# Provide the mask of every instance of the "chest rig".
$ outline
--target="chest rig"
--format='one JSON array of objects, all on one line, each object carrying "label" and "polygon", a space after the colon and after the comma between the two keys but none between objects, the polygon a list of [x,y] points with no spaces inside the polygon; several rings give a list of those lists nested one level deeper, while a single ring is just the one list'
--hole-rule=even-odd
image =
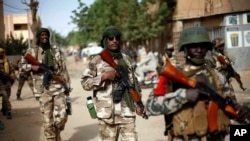
[{"label": "chest rig", "polygon": [[[173,136],[182,136],[185,141],[189,141],[189,136],[196,136],[200,137],[203,141],[206,140],[206,136],[209,132],[208,125],[208,101],[206,97],[199,99],[196,103],[192,104],[189,103],[185,104],[181,110],[176,112],[173,116]],[[213,70],[207,66],[202,66],[204,67],[193,69],[184,69],[182,70],[185,75],[191,79],[195,80],[198,82],[203,82],[213,89],[220,95],[222,96],[222,86],[219,81],[219,79]],[[215,133],[228,132],[230,121],[229,119],[224,112],[220,109],[218,109],[217,114],[217,120],[218,128]]]}]

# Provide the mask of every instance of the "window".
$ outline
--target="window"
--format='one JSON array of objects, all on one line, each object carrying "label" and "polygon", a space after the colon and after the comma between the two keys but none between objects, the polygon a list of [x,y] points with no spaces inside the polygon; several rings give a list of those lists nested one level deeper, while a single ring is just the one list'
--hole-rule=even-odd
[{"label": "window", "polygon": [[239,23],[239,15],[230,15],[226,17],[226,25],[238,25]]},{"label": "window", "polygon": [[243,24],[250,24],[250,13],[246,13],[244,14],[243,15]]}]

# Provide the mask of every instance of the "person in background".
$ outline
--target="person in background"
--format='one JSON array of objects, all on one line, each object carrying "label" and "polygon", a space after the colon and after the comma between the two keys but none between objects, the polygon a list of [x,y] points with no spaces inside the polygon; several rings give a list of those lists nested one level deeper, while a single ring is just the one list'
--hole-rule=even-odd
[{"label": "person in background", "polygon": [[157,65],[157,59],[153,52],[152,52],[150,48],[146,48],[146,52],[147,54],[145,58],[144,58],[139,62],[137,64],[136,68],[136,72],[139,76],[138,80],[141,85],[142,85],[146,84],[144,83],[145,73],[148,72],[152,71],[156,71]]},{"label": "person in background", "polygon": [[[22,89],[24,85],[24,84],[26,80],[32,92],[36,99],[37,100],[39,100],[40,96],[41,95],[35,95],[33,91],[33,80],[31,75],[31,71],[23,71],[20,68],[19,72],[18,86],[16,94],[16,99],[19,101],[24,100],[21,97]],[[23,63],[20,63],[25,61],[23,54],[24,55],[26,51],[27,50],[23,50],[21,58],[19,62],[18,63],[19,65],[18,65],[19,67],[19,69],[21,64]]]},{"label": "person in background", "polygon": [[[69,91],[68,89],[70,85],[70,80],[69,76],[63,55],[57,47],[52,47],[49,40],[50,36],[50,31],[46,28],[39,28],[36,34],[36,40],[37,42],[35,47],[31,48],[26,51],[25,56],[30,55],[34,57],[37,61],[41,62],[44,66],[35,64],[32,64],[28,58],[29,57],[25,58],[26,62],[22,66],[23,71],[32,71],[33,75],[32,75],[34,82],[35,93],[41,93],[39,100],[43,126],[44,128],[44,133],[48,141],[61,141],[61,137],[60,134],[62,130],[64,130],[66,122],[67,122],[68,116],[66,112],[66,96],[69,96]],[[61,82],[53,79],[52,75],[60,76]],[[45,72],[45,66],[49,70]],[[49,71],[52,73],[50,75]]]},{"label": "person in background", "polygon": [[232,64],[231,60],[225,53],[224,47],[225,45],[224,39],[220,38],[216,38],[213,40],[214,48],[215,52],[214,53],[212,58],[213,58],[216,69],[226,76],[227,79],[226,80],[230,83],[231,87],[232,91],[233,90],[233,86],[231,84],[231,78],[235,78],[236,80],[239,84],[241,89],[244,91],[247,89],[243,87],[243,84],[240,77],[240,74],[237,73],[232,66]]},{"label": "person in background", "polygon": [[0,69],[1,73],[0,82],[0,94],[2,97],[2,107],[1,111],[4,116],[6,116],[7,119],[12,119],[12,114],[11,112],[12,108],[11,103],[9,99],[11,94],[11,87],[15,80],[15,78],[13,70],[5,52],[5,49],[1,48],[0,49]]},{"label": "person in background", "polygon": [[[119,89],[119,79],[116,70],[105,61],[104,61],[100,55],[96,55],[90,60],[87,68],[83,73],[82,77],[81,84],[84,90],[90,91],[94,90],[94,96],[95,104],[97,115],[99,131],[99,141],[118,141],[119,135],[120,135],[122,141],[137,141],[138,139],[136,129],[136,113],[143,116],[143,113],[135,106],[134,102],[129,93],[127,89],[121,92],[122,96],[115,100],[114,95]],[[140,88],[138,85],[131,65],[130,58],[126,55],[121,52],[121,42],[122,33],[117,27],[113,26],[109,26],[104,30],[101,42],[101,46],[109,52],[112,56],[115,62],[124,69],[124,70],[129,76],[131,82],[139,93]]]},{"label": "person in background", "polygon": [[[212,50],[213,46],[205,27],[190,27],[183,30],[180,37],[179,50],[184,52],[185,60],[186,61],[178,71],[175,67],[171,68],[169,63],[162,69],[161,74],[169,78],[172,74],[177,74],[171,77],[177,80],[173,84],[173,92],[169,92],[162,96],[149,95],[146,105],[147,110],[152,116],[164,114],[169,116],[170,120],[168,132],[169,130],[168,139],[170,141],[187,141],[185,140],[196,141],[204,140],[211,141],[224,141],[226,136],[229,132],[230,119],[234,118],[225,113],[224,109],[220,107],[217,112],[217,122],[218,128],[211,128],[210,123],[208,123],[208,118],[214,118],[212,117],[208,117],[208,111],[214,110],[216,109],[208,109],[208,103],[209,95],[199,88],[193,88],[189,83],[185,83],[184,79],[187,78],[200,84],[199,86],[204,86],[208,87],[214,91],[213,95],[217,95],[226,101],[227,100],[237,105],[237,103],[234,92],[228,89],[229,85],[223,85],[225,81],[225,77],[214,68],[209,65],[207,65],[205,57],[208,50]],[[236,120],[240,122],[244,121],[249,118],[249,109],[245,106],[238,106],[236,107],[238,114]]]},{"label": "person in background", "polygon": [[[172,43],[166,43],[165,47],[164,48],[164,54],[161,54],[159,58],[158,65],[157,67],[158,73],[160,73],[159,71],[164,67],[166,63],[171,63],[173,66],[178,67],[179,67],[176,59],[174,55],[173,56],[174,51],[174,47]],[[173,82],[170,80],[169,80],[164,76],[158,74],[159,76],[159,80],[157,84],[153,90],[154,96],[164,96],[165,94],[173,91],[173,85],[172,87]],[[167,118],[169,117],[168,115],[164,115],[165,127],[164,135],[167,136],[168,134],[168,130],[170,125],[169,123],[171,119]]]}]

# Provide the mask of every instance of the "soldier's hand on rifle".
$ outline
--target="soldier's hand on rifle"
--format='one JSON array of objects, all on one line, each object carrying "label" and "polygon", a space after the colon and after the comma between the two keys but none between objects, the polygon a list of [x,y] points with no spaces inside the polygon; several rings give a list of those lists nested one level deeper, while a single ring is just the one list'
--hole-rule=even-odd
[{"label": "soldier's hand on rifle", "polygon": [[199,93],[198,89],[186,89],[186,98],[188,102],[192,103],[197,101],[199,97]]},{"label": "soldier's hand on rifle", "polygon": [[245,123],[250,124],[250,116],[249,107],[246,106],[248,105],[239,105],[237,106],[236,107],[237,111],[237,115],[238,115],[236,119],[236,121],[240,122],[241,123]]},{"label": "soldier's hand on rifle", "polygon": [[116,75],[116,71],[115,70],[111,70],[111,71],[104,72],[102,76],[101,75],[101,80],[104,81],[105,80],[109,80],[113,81],[115,79]]},{"label": "soldier's hand on rifle", "polygon": [[37,65],[32,65],[31,68],[33,71],[38,71],[39,70],[39,66]]},{"label": "soldier's hand on rifle", "polygon": [[71,94],[68,92],[64,92],[66,96],[69,96]]},{"label": "soldier's hand on rifle", "polygon": [[136,110],[136,114],[143,117],[146,113],[146,112],[145,108],[143,112],[142,113],[139,107],[137,107]]},{"label": "soldier's hand on rifle", "polygon": [[223,69],[227,69],[227,64],[222,64],[221,67]]},{"label": "soldier's hand on rifle", "polygon": [[15,75],[13,74],[11,74],[9,75],[12,80],[15,80]]}]

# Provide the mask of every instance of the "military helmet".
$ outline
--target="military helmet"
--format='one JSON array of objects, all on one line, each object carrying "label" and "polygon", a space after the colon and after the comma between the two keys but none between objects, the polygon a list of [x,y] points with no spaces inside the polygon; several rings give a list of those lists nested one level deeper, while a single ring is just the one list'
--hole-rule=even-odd
[{"label": "military helmet", "polygon": [[207,43],[211,45],[209,46],[207,46],[209,50],[212,50],[212,44],[210,39],[208,33],[204,27],[189,27],[191,28],[187,28],[182,31],[179,42],[179,51],[183,51],[184,50],[184,46],[186,45],[200,43]]},{"label": "military helmet", "polygon": [[220,38],[215,38],[213,41],[214,48],[218,48],[219,47],[224,46],[224,43],[225,45],[224,39]]},{"label": "military helmet", "polygon": [[173,51],[174,47],[172,43],[167,43],[164,48],[164,50],[171,50],[172,49]]}]

